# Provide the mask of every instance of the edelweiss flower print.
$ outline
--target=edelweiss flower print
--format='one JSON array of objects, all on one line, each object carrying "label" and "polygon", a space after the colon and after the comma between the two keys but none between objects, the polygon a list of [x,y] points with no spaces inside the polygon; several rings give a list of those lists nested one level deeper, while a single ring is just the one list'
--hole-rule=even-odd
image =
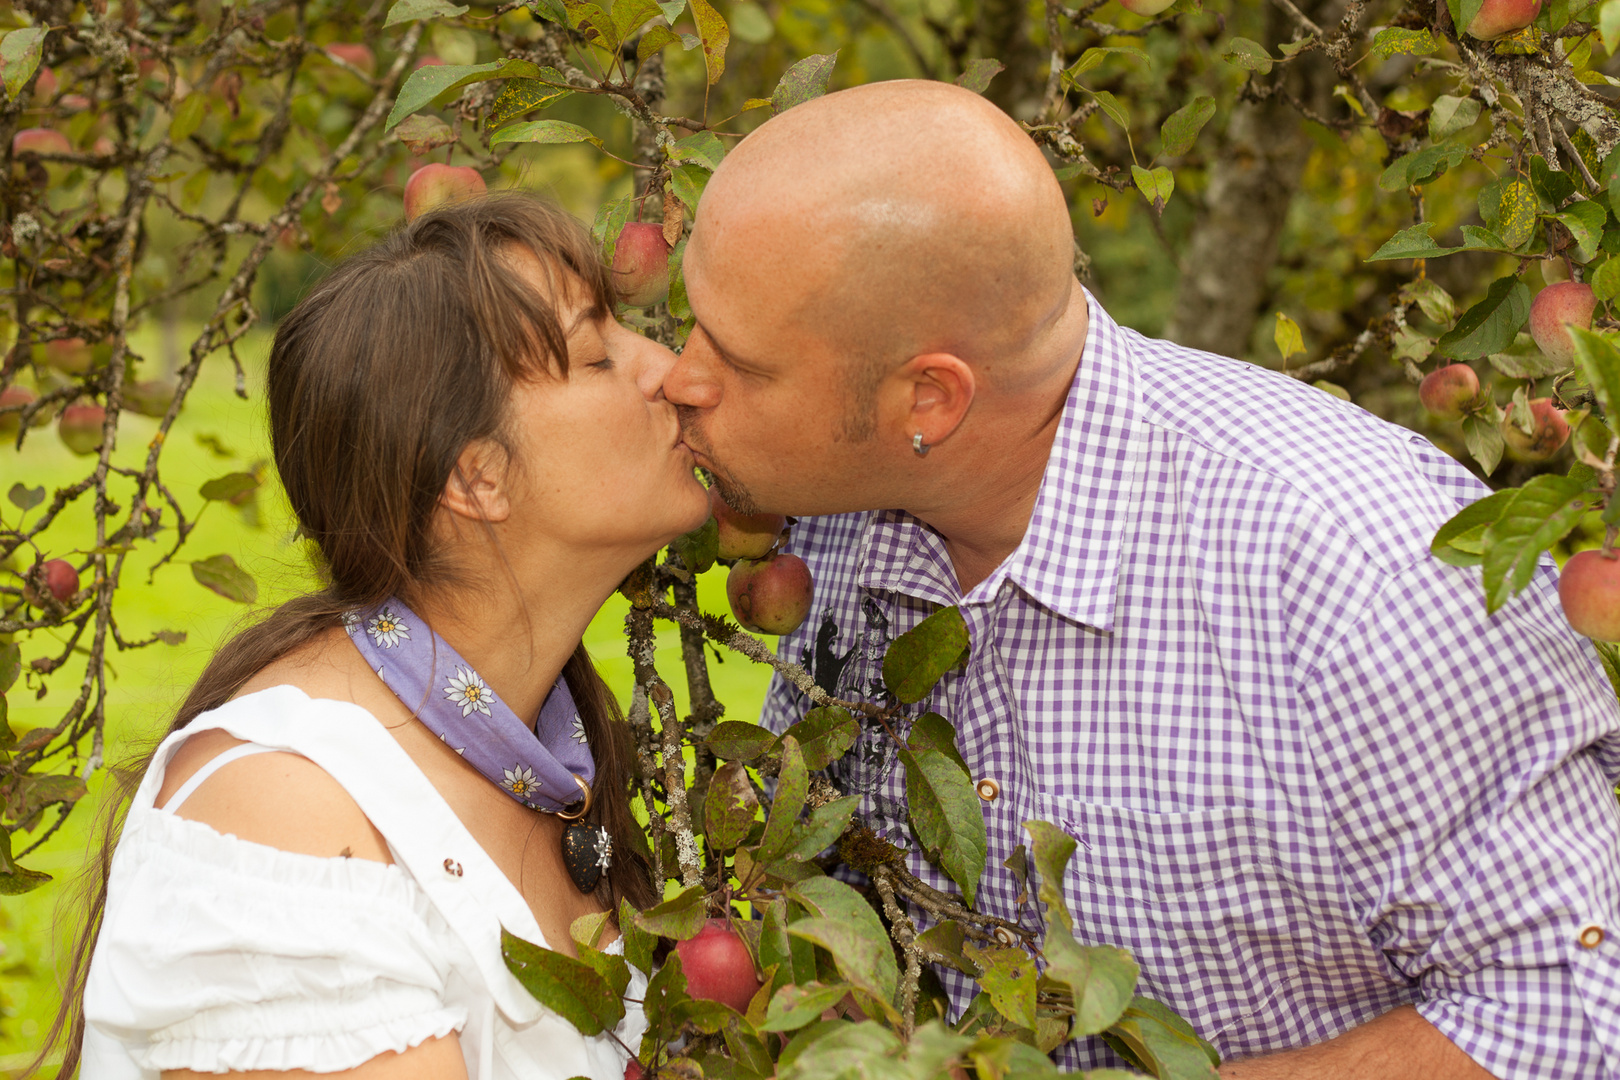
[{"label": "edelweiss flower print", "polygon": [[[532,809],[555,813],[569,810],[581,800],[580,784],[591,785],[596,779],[595,765],[582,723],[565,679],[558,678],[535,715],[519,717],[462,655],[395,596],[379,606],[346,614],[343,621],[351,642],[390,691],[402,701],[421,724],[514,800]],[[593,846],[589,865],[595,865],[597,853]]]},{"label": "edelweiss flower print", "polygon": [[367,631],[375,642],[383,648],[392,648],[399,645],[402,640],[409,640],[408,628],[401,618],[387,607],[383,607],[367,624]]},{"label": "edelweiss flower print", "polygon": [[541,786],[540,781],[528,767],[518,764],[512,769],[503,769],[504,777],[501,786],[514,796],[525,802],[531,801],[534,794]]},{"label": "edelweiss flower print", "polygon": [[444,689],[446,697],[461,707],[462,716],[466,716],[475,710],[487,716],[491,714],[490,705],[495,699],[494,695],[478,674],[470,668],[458,668],[455,675]]}]

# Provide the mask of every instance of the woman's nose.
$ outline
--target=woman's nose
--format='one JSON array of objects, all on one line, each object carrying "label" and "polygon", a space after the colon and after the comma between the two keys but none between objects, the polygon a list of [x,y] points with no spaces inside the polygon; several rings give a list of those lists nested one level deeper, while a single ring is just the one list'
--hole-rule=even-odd
[{"label": "woman's nose", "polygon": [[645,345],[640,348],[640,361],[636,376],[637,386],[648,400],[653,400],[660,396],[668,373],[678,360],[677,354],[658,342],[643,338]]}]

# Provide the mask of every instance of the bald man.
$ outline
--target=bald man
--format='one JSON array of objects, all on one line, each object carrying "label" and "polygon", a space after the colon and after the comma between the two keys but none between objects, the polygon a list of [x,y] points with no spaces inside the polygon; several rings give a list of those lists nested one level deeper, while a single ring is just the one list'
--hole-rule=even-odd
[{"label": "bald man", "polygon": [[[1081,941],[1126,947],[1141,964],[1141,991],[1181,1012],[1228,1060],[1222,1076],[1260,1079],[1620,1077],[1620,711],[1592,651],[1559,616],[1551,564],[1494,618],[1484,615],[1477,572],[1440,564],[1427,549],[1436,527],[1487,489],[1424,439],[1313,388],[1262,369],[1146,338],[1114,323],[1074,278],[1067,202],[1040,152],[1012,121],[977,96],[950,86],[900,81],[835,93],[784,112],[738,144],[702,197],[684,266],[696,326],[664,389],[681,410],[685,438],[734,508],[799,516],[790,545],[816,575],[814,614],[779,646],[836,696],[886,702],[880,662],[888,643],[942,605],[959,605],[972,635],[971,659],[900,720],[935,710],[950,719],[982,798],[990,845],[979,908],[1036,925],[1006,860],[1034,817],[1058,824],[1079,842],[1065,887]],[[939,887],[953,887],[910,843],[894,740],[874,727],[829,772],[872,826],[911,850],[910,869]],[[802,717],[808,702],[777,680],[763,720],[778,729]],[[1061,1049],[1064,1066],[1088,1068],[1120,1063],[1099,1039]],[[973,995],[970,980],[942,971],[957,1009]]]}]

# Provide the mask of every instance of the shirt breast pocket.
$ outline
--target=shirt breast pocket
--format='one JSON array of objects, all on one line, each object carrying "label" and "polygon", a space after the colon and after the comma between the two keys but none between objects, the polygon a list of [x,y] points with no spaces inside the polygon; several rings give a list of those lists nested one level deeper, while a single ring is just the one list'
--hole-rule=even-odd
[{"label": "shirt breast pocket", "polygon": [[[1278,867],[1275,839],[1262,814],[1240,806],[1167,813],[1135,810],[1052,798],[1045,803],[1046,817],[1078,841],[1064,886],[1079,938],[1084,943],[1117,945],[1130,951],[1142,969],[1138,992],[1166,1003],[1193,1023],[1201,1035],[1221,1048],[1244,1020],[1279,1006],[1299,974],[1299,936],[1309,930],[1302,900]],[[1268,1028],[1283,1018],[1271,1015],[1259,1025]]]}]

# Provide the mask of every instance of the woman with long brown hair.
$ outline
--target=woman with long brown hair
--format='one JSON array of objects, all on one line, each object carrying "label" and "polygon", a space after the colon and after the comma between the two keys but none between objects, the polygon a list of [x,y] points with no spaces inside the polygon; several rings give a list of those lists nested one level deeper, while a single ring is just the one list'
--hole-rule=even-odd
[{"label": "woman with long brown hair", "polygon": [[191,692],[135,789],[81,947],[82,1001],[69,1002],[67,1076],[79,1054],[85,1078],[340,1073],[369,1077],[620,1077],[640,1028],[634,1007],[618,1031],[587,1039],[529,997],[502,965],[500,930],[570,952],[569,924],[581,915],[652,900],[652,884],[633,839],[624,726],[580,643],[586,625],[625,575],[662,544],[703,522],[708,505],[660,382],[674,354],[615,322],[613,285],[584,229],[557,208],[514,194],[432,212],[337,267],[282,321],[269,359],[268,393],[275,462],[303,536],[314,544],[325,588],[285,605],[223,646]]}]

